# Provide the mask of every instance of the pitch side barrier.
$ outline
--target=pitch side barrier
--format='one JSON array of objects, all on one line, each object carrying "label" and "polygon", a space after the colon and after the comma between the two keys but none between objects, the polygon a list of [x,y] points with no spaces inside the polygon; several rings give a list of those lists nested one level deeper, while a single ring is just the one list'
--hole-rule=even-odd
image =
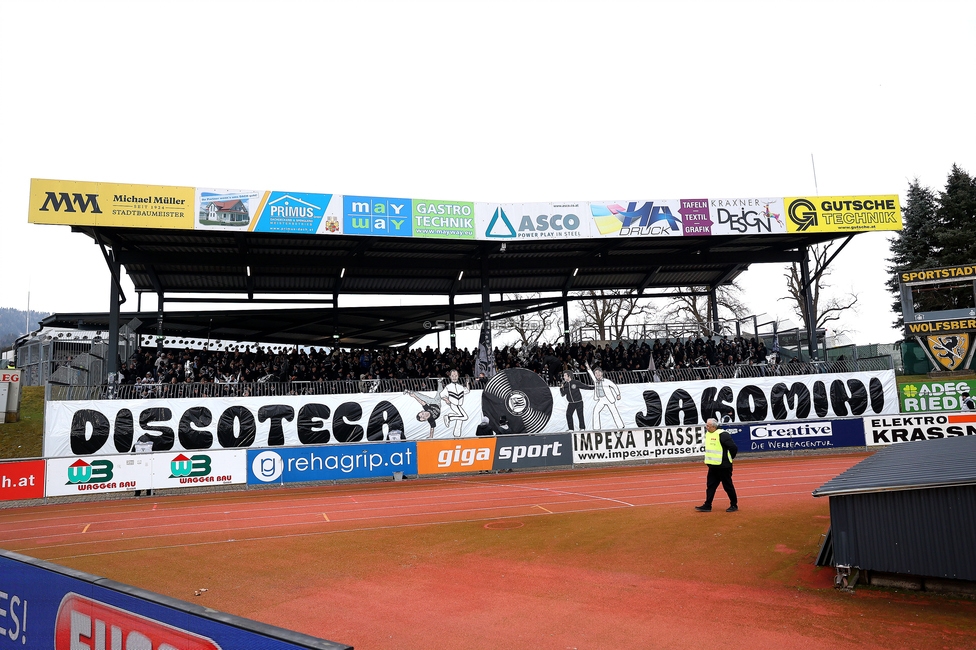
[{"label": "pitch side barrier", "polygon": [[11,552],[0,550],[0,650],[39,648],[58,650],[95,649],[134,649],[229,650],[239,648],[251,650],[351,650],[351,646],[320,639],[213,610]]},{"label": "pitch side barrier", "polygon": [[[264,485],[389,478],[396,475],[421,476],[537,468],[565,467],[701,457],[704,453],[704,424],[540,434],[501,435],[488,437],[368,442],[246,449],[181,451],[23,460],[0,462],[0,501],[121,492],[234,485]],[[857,447],[957,435],[976,435],[976,413],[969,415],[882,416],[871,418],[832,418],[770,422],[723,424],[742,453],[756,453]]]}]

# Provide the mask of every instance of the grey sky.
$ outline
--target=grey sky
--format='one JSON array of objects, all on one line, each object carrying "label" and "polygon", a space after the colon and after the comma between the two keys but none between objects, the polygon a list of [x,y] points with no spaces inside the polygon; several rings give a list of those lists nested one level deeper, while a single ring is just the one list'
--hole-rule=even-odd
[{"label": "grey sky", "polygon": [[[95,244],[66,228],[26,223],[30,177],[265,190],[269,189],[503,202],[649,198],[778,196],[904,193],[912,177],[939,190],[953,162],[976,174],[976,133],[972,121],[976,2],[354,2],[196,2],[7,2],[0,5],[0,185],[6,201],[0,224],[8,273],[0,288],[0,306],[25,308],[29,289],[33,308],[54,311],[107,310],[108,273]],[[862,297],[859,312],[842,323],[859,343],[895,341],[891,297],[884,288],[888,235],[860,234],[838,259],[831,282],[837,292],[855,291]],[[767,315],[791,316],[780,266],[754,266],[743,278],[746,302]],[[811,154],[815,157],[818,188],[814,187]]]}]

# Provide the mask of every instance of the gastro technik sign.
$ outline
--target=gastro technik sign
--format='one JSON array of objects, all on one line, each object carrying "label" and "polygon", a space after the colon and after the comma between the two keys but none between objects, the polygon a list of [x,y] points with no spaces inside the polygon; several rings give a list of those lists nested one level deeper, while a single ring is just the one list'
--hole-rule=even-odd
[{"label": "gastro technik sign", "polygon": [[246,231],[328,235],[334,234],[497,241],[588,238],[673,237],[898,230],[902,227],[898,195],[783,198],[779,197],[640,199],[522,203],[496,203],[258,190],[227,190],[32,179],[29,218],[31,223]]}]

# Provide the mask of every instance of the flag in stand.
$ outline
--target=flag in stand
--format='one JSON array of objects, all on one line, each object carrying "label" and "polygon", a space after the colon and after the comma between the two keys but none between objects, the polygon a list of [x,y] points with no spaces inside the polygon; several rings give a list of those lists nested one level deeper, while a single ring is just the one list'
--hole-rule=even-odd
[{"label": "flag in stand", "polygon": [[492,344],[490,316],[487,312],[485,312],[479,342],[478,349],[477,374],[484,373],[485,376],[491,378],[495,373],[495,362]]}]

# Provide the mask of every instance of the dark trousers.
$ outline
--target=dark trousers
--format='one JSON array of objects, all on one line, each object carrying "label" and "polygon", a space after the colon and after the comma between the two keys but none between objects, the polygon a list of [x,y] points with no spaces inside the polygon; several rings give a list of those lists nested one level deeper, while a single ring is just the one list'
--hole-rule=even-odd
[{"label": "dark trousers", "polygon": [[721,466],[709,465],[708,470],[706,486],[706,499],[703,505],[710,508],[717,489],[720,483],[729,498],[731,506],[737,506],[737,495],[732,480],[732,474],[733,470],[732,466],[726,467]]},{"label": "dark trousers", "polygon": [[573,413],[576,412],[580,430],[585,430],[585,425],[583,417],[583,402],[569,402],[567,406],[566,416],[567,420],[567,425],[569,430],[574,430],[573,421]]}]

